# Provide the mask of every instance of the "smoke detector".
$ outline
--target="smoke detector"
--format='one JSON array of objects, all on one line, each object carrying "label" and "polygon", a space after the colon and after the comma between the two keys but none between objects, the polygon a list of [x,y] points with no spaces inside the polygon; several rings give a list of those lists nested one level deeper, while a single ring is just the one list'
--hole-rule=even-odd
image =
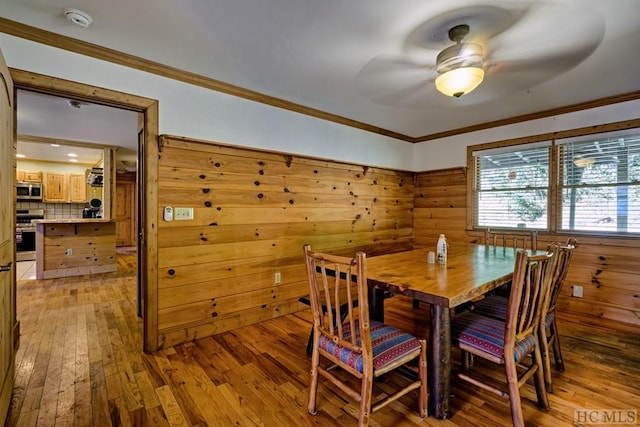
[{"label": "smoke detector", "polygon": [[80,10],[71,8],[67,8],[64,12],[67,19],[71,22],[83,28],[87,28],[92,22],[92,19],[90,15]]},{"label": "smoke detector", "polygon": [[67,100],[67,104],[71,107],[78,109],[79,109],[83,106],[89,105],[88,103],[76,100]]}]

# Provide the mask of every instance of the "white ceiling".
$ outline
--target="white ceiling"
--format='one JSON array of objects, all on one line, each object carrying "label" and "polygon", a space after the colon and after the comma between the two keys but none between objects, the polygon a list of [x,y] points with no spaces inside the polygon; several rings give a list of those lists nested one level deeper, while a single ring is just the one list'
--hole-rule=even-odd
[{"label": "white ceiling", "polygon": [[[18,154],[24,154],[28,160],[43,160],[57,162],[70,162],[69,153],[76,154],[77,163],[94,164],[100,161],[103,156],[102,149],[93,149],[75,145],[63,145],[59,147],[51,147],[51,140],[71,141],[78,144],[89,143],[118,147],[117,155],[120,160],[135,161],[137,156],[137,132],[138,120],[136,112],[36,93],[19,90],[17,96],[17,114]],[[37,143],[31,138],[26,142],[20,139],[20,135],[43,137],[46,143]]]},{"label": "white ceiling", "polygon": [[[640,3],[636,0],[479,1],[475,0],[269,0],[119,0],[101,1],[79,0],[0,0],[0,16],[5,18],[179,68],[231,84],[415,138],[640,90]],[[470,38],[483,44],[486,54],[486,79],[477,90],[460,98],[447,97],[437,92],[433,86],[435,58],[440,50],[452,44],[446,35],[449,28],[462,22],[471,26]],[[93,23],[85,29],[72,25],[63,16],[64,7],[78,8],[92,15]],[[74,128],[58,126],[61,136]]]}]

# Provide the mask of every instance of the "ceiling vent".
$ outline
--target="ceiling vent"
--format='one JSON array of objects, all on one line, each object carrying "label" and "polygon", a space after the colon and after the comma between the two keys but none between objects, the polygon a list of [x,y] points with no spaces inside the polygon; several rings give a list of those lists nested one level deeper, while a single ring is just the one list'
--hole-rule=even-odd
[{"label": "ceiling vent", "polygon": [[71,8],[67,8],[64,12],[67,19],[71,22],[81,27],[86,28],[92,23],[92,19],[88,13],[75,9]]}]

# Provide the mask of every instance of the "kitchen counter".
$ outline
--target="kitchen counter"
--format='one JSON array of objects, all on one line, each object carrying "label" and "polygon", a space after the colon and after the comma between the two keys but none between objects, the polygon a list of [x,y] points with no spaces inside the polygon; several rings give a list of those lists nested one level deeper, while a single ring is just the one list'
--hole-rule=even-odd
[{"label": "kitchen counter", "polygon": [[36,279],[46,279],[117,271],[116,255],[115,220],[92,218],[81,218],[79,219],[44,219],[31,221],[36,225]]},{"label": "kitchen counter", "polygon": [[91,218],[76,218],[74,219],[46,219],[32,220],[32,224],[64,224],[85,223],[102,223],[115,222],[111,219]]}]

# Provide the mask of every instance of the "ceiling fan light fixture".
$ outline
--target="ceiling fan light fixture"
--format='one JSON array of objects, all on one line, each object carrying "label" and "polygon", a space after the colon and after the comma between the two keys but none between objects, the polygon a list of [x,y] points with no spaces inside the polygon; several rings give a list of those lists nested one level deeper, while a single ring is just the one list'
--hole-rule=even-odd
[{"label": "ceiling fan light fixture", "polygon": [[482,83],[484,76],[484,69],[477,67],[462,67],[460,68],[456,68],[441,74],[436,78],[435,83],[436,89],[440,92],[448,96],[459,97],[474,90],[476,88]]},{"label": "ceiling fan light fixture", "polygon": [[574,159],[574,165],[579,168],[584,168],[592,165],[596,163],[596,159],[592,157],[578,157]]},{"label": "ceiling fan light fixture", "polygon": [[450,40],[457,44],[447,47],[438,54],[436,62],[436,70],[439,74],[435,81],[435,85],[438,91],[448,96],[459,97],[474,90],[484,79],[483,60],[483,49],[479,44],[471,42],[462,42],[468,34],[470,29],[468,25],[463,24],[455,26],[450,29],[448,34]]}]

